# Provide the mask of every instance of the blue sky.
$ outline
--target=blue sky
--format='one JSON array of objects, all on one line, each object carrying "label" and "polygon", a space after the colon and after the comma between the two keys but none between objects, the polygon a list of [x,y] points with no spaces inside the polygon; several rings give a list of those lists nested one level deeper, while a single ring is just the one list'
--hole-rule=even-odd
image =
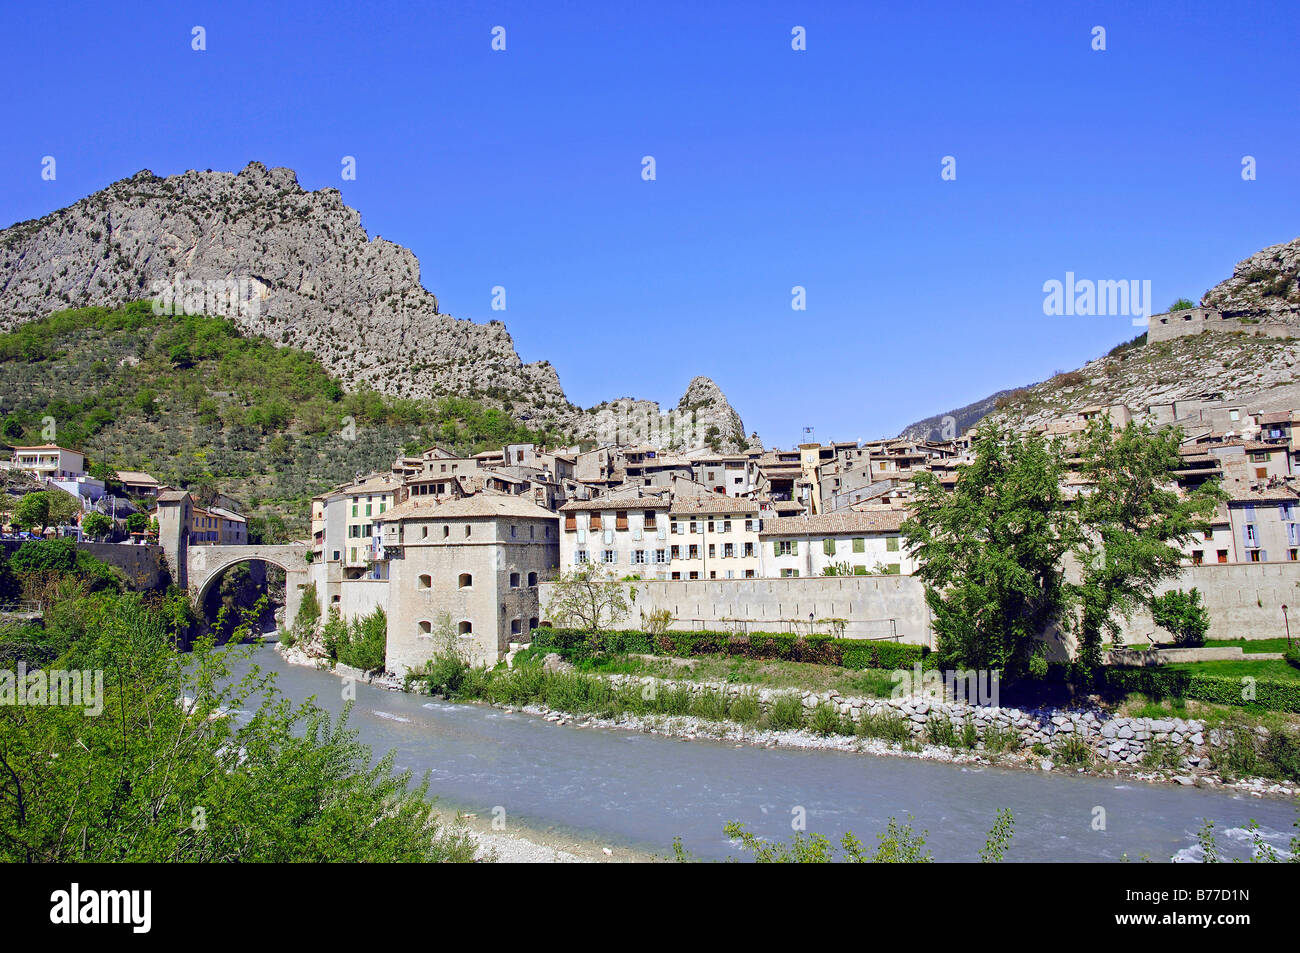
[{"label": "blue sky", "polygon": [[[294,168],[304,188],[338,187],[370,232],[412,248],[444,312],[477,320],[504,319],[524,360],[551,360],[571,400],[585,406],[624,395],[674,403],[694,374],[711,375],[769,445],[792,445],[808,425],[822,441],[890,435],[911,421],[1078,365],[1137,333],[1127,317],[1045,317],[1042,283],[1073,270],[1080,278],[1150,280],[1158,311],[1181,295],[1197,298],[1254,250],[1300,236],[1300,76],[1295,67],[1300,4],[1280,3],[558,3],[420,4],[226,3],[6,5],[0,12],[5,147],[0,152],[0,225],[40,216],[146,167],[163,176],[194,168],[238,170],[251,160]],[[341,181],[341,156],[357,157],[357,180]],[[492,286],[507,288],[507,311],[490,310]],[[57,158],[57,181],[40,179],[42,156]],[[791,310],[792,286],[807,288],[807,311]],[[655,156],[657,180],[642,181],[641,156]],[[207,51],[191,50],[192,26],[206,28]],[[791,50],[793,26],[806,27],[807,51]],[[955,156],[957,179],[941,180],[941,158]],[[506,27],[506,52],[490,49],[495,25]],[[1242,181],[1244,155],[1256,157],[1257,180]],[[1106,28],[1106,51],[1090,48],[1095,25]]]}]

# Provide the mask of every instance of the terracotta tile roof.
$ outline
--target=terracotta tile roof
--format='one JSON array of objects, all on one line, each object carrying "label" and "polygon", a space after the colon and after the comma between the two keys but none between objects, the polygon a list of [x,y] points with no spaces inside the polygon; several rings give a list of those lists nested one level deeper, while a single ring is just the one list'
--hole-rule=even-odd
[{"label": "terracotta tile roof", "polygon": [[702,495],[679,495],[673,498],[670,508],[670,514],[726,514],[749,515],[759,513],[759,507],[754,501],[713,493]]},{"label": "terracotta tile roof", "polygon": [[475,495],[439,503],[428,497],[414,497],[375,518],[375,522],[392,522],[410,519],[517,518],[556,519],[555,514],[529,501],[526,497],[485,491]]},{"label": "terracotta tile roof", "polygon": [[805,517],[783,517],[764,521],[760,536],[845,535],[859,533],[897,532],[908,514],[902,509],[858,512],[851,510]]}]

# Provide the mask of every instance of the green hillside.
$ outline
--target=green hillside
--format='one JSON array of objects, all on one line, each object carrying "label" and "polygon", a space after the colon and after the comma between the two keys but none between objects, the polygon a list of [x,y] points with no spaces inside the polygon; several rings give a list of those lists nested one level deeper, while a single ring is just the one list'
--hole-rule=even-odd
[{"label": "green hillside", "polygon": [[394,399],[372,391],[346,393],[311,354],[241,334],[232,322],[220,317],[154,315],[150,302],[135,302],[117,309],[83,308],[59,312],[0,335],[0,433],[9,444],[49,442],[52,422],[54,442],[86,451],[91,463],[148,471],[162,481],[206,493],[217,489],[245,502],[249,515],[264,518],[275,536],[281,518],[293,536],[306,532],[310,496],[360,473],[389,469],[398,452],[414,452],[436,442],[456,451],[472,453],[509,442],[557,441],[562,435],[531,431],[506,413],[463,398]]}]

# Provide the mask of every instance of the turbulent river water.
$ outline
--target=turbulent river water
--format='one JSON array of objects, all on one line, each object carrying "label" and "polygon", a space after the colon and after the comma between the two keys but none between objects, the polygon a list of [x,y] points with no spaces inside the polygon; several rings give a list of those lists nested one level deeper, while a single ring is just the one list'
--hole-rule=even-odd
[{"label": "turbulent river water", "polygon": [[[667,855],[675,836],[697,857],[730,858],[739,853],[722,831],[726,821],[737,820],[764,837],[787,839],[797,810],[806,815],[806,830],[836,838],[850,830],[870,846],[891,817],[913,816],[936,860],[975,861],[999,807],[1013,810],[1016,828],[1007,861],[1090,861],[1198,859],[1197,832],[1206,817],[1214,822],[1220,849],[1226,856],[1249,856],[1246,826],[1253,818],[1270,844],[1284,850],[1293,832],[1298,809],[1288,802],[1213,791],[1073,775],[968,766],[822,750],[773,749],[550,723],[538,717],[476,705],[447,703],[358,684],[350,724],[377,756],[394,750],[397,767],[430,777],[430,790],[442,804],[491,817],[494,809],[527,828]],[[236,675],[255,664],[276,674],[278,689],[299,702],[313,695],[320,707],[337,714],[344,705],[339,677],[289,663],[269,646],[255,649],[253,663],[239,662]],[[1098,810],[1104,811],[1104,829],[1096,829]]]}]

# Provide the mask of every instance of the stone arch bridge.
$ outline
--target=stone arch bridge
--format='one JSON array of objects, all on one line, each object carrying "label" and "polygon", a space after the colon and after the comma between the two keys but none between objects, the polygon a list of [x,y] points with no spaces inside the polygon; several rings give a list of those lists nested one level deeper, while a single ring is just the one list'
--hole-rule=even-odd
[{"label": "stone arch bridge", "polygon": [[278,566],[286,572],[285,599],[285,624],[290,625],[295,617],[302,598],[302,589],[308,582],[307,546],[303,544],[281,545],[192,545],[187,548],[186,561],[186,583],[189,593],[196,605],[202,606],[210,588],[225,570],[243,562],[260,561]]}]

